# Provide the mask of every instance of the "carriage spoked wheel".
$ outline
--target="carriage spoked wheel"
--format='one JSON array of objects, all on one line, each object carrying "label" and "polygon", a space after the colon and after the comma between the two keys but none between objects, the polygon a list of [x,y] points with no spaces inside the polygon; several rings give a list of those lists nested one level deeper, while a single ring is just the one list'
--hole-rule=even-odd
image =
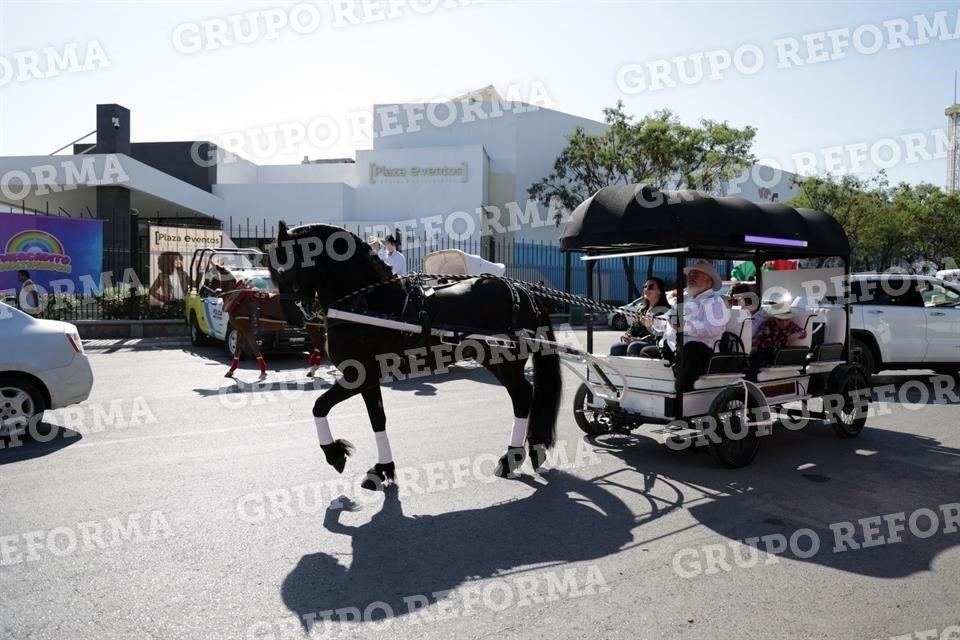
[{"label": "carriage spoked wheel", "polygon": [[723,465],[734,468],[744,467],[750,464],[757,455],[760,445],[760,437],[755,426],[750,425],[750,417],[756,417],[758,405],[752,397],[748,397],[748,404],[744,404],[744,391],[742,387],[729,387],[718,394],[711,406],[709,415],[715,422],[715,434],[709,441],[709,452]]},{"label": "carriage spoked wheel", "polygon": [[835,394],[839,396],[841,405],[834,404],[828,412],[827,419],[837,435],[842,438],[850,438],[858,436],[863,429],[867,419],[869,384],[866,377],[860,367],[853,365],[841,365],[831,372],[827,388],[828,394]]},{"label": "carriage spoked wheel", "polygon": [[585,433],[592,436],[603,435],[612,431],[611,421],[592,407],[593,395],[586,383],[582,383],[575,394],[574,401],[574,417],[579,428]]}]

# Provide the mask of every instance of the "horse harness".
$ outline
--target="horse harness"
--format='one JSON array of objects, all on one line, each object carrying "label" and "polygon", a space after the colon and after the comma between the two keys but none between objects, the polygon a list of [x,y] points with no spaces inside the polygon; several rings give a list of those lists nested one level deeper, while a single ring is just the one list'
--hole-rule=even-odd
[{"label": "horse harness", "polygon": [[[543,315],[530,291],[511,279],[490,275],[467,275],[463,274],[441,275],[416,273],[405,276],[398,276],[360,288],[338,299],[328,307],[319,311],[317,315],[322,314],[326,319],[327,326],[349,320],[331,319],[326,317],[330,310],[345,311],[367,316],[366,295],[380,286],[399,280],[405,294],[404,302],[398,317],[389,318],[385,315],[369,316],[417,324],[421,329],[417,343],[409,344],[415,333],[404,332],[404,350],[411,347],[426,347],[434,331],[434,320],[431,316],[431,300],[438,290],[453,286],[466,279],[485,278],[499,281],[506,287],[511,299],[511,310],[510,325],[504,340],[504,334],[489,334],[488,341],[507,348],[514,347],[521,336],[518,322],[521,305],[521,292],[526,297],[539,323]],[[444,332],[440,342],[453,345],[460,344],[468,335],[480,333],[474,328],[461,327],[444,324],[435,328]]]}]

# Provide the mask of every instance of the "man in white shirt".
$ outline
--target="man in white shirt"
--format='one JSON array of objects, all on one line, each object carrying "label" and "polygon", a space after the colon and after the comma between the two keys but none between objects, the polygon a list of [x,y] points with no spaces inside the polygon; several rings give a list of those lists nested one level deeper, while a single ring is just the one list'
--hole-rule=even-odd
[{"label": "man in white shirt", "polygon": [[386,236],[386,255],[385,262],[391,266],[393,271],[394,275],[405,275],[407,272],[407,266],[405,256],[398,250],[396,240],[393,235]]},{"label": "man in white shirt", "polygon": [[41,312],[39,293],[35,285],[31,279],[28,271],[21,269],[18,273],[18,279],[21,284],[21,289],[18,298],[18,303],[21,310],[30,315],[35,316]]},{"label": "man in white shirt", "polygon": [[[691,390],[694,381],[705,372],[715,346],[725,332],[730,313],[724,299],[716,293],[722,286],[722,279],[708,260],[701,260],[684,270],[688,284],[684,290],[683,325],[683,367],[674,366],[678,389]],[[675,326],[677,310],[674,306],[668,314],[669,321],[664,328],[660,356],[674,363],[677,350],[677,331]],[[655,355],[648,348],[640,353],[646,356]]]}]

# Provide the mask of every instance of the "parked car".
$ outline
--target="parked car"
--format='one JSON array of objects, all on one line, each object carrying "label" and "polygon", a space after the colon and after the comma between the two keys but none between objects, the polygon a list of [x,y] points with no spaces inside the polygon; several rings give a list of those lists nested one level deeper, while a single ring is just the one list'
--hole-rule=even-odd
[{"label": "parked car", "polygon": [[[275,290],[268,269],[261,266],[266,254],[256,249],[216,249],[204,248],[195,251],[190,268],[191,288],[185,298],[185,318],[190,330],[191,343],[195,346],[201,346],[213,341],[222,342],[228,354],[235,354],[238,332],[232,325],[221,294],[237,287],[241,282],[250,287],[267,291]],[[260,345],[265,352],[282,351],[302,352],[309,346],[309,337],[302,328],[289,327],[281,331],[264,332],[260,338]]]},{"label": "parked car", "polygon": [[64,407],[82,402],[89,397],[93,383],[93,374],[78,332],[74,325],[64,322],[34,318],[0,301],[0,436],[8,436],[25,432],[33,420],[39,422],[44,411]]},{"label": "parked car", "polygon": [[938,372],[956,374],[960,368],[960,285],[930,276],[898,274],[862,273],[852,275],[851,348],[859,352],[860,363],[867,375],[886,369],[932,369]]}]

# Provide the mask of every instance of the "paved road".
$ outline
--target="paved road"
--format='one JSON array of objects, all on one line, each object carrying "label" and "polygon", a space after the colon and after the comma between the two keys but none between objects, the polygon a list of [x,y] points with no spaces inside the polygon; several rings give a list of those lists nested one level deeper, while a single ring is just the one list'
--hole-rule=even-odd
[{"label": "paved road", "polygon": [[[331,414],[334,432],[358,445],[342,479],[322,461],[309,413],[317,392],[291,387],[223,393],[225,360],[217,349],[153,348],[147,343],[99,347],[91,356],[97,379],[93,397],[72,414],[53,417],[74,428],[48,442],[13,443],[0,450],[0,638],[265,638],[339,637],[455,638],[887,638],[960,624],[960,531],[950,524],[950,503],[960,502],[960,410],[948,396],[910,409],[892,405],[855,440],[842,442],[823,426],[778,433],[766,441],[754,466],[736,471],[718,469],[707,454],[671,451],[644,437],[614,436],[586,443],[572,420],[573,377],[568,378],[559,429],[562,469],[509,481],[490,477],[493,458],[503,452],[512,419],[506,393],[484,371],[460,367],[446,376],[394,384],[383,393],[395,457],[402,470],[400,489],[370,497],[354,489],[355,479],[375,461],[375,449],[362,402],[354,397]],[[904,385],[908,376],[875,379],[915,403],[929,384]],[[273,361],[296,377],[299,360]],[[597,341],[601,351],[615,336],[608,332]],[[881,544],[852,550],[857,540]]]}]

